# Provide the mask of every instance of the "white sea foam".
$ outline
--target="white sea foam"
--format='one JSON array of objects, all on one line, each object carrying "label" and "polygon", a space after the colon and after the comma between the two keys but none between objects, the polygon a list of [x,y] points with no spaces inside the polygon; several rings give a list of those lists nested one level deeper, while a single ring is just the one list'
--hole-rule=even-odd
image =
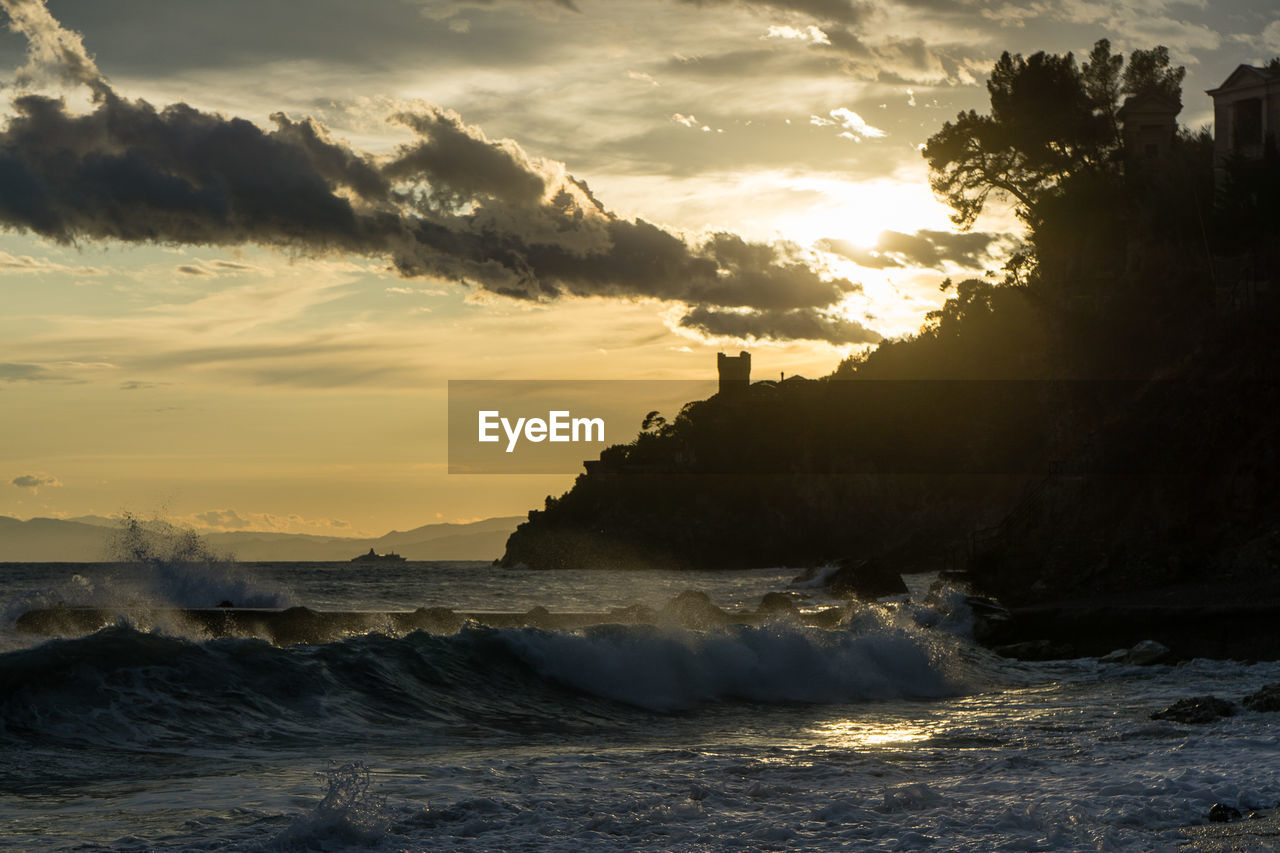
[{"label": "white sea foam", "polygon": [[543,675],[592,694],[653,710],[686,709],[711,700],[740,699],[762,702],[849,702],[906,697],[919,698],[953,695],[965,689],[953,672],[947,645],[916,629],[879,621],[868,630],[825,630],[777,623],[762,627],[735,626],[703,632],[672,628],[611,626],[577,633],[552,633],[530,630],[506,630],[502,635],[513,651]]}]

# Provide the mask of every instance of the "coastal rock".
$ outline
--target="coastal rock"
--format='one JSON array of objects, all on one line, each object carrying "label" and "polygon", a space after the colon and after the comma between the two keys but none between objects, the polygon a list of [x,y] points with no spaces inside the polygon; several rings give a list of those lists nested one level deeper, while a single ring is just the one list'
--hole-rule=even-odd
[{"label": "coastal rock", "polygon": [[868,560],[843,559],[839,563],[839,568],[824,578],[827,590],[832,596],[858,598],[864,600],[873,600],[892,595],[905,594],[909,591],[900,574],[882,563]]},{"label": "coastal rock", "polygon": [[1243,705],[1249,710],[1259,712],[1273,712],[1280,711],[1280,683],[1266,685],[1243,699]]},{"label": "coastal rock", "polygon": [[792,618],[798,616],[799,612],[791,597],[783,593],[771,592],[763,596],[756,610],[756,616],[764,618]]},{"label": "coastal rock", "polygon": [[436,607],[420,607],[409,616],[409,623],[413,628],[426,631],[430,633],[451,635],[458,632],[464,625],[465,619],[449,608],[436,606]]},{"label": "coastal rock", "polygon": [[684,590],[663,607],[662,615],[680,623],[683,627],[697,629],[727,625],[733,620],[726,612],[712,604],[706,593],[695,590]]},{"label": "coastal rock", "polygon": [[840,626],[850,616],[844,607],[830,607],[809,615],[806,622],[815,627],[830,629]]},{"label": "coastal rock", "polygon": [[545,606],[537,605],[525,612],[522,617],[522,624],[528,627],[550,629],[555,627],[555,620],[553,616]]},{"label": "coastal rock", "polygon": [[1162,644],[1153,640],[1143,640],[1128,650],[1125,659],[1126,663],[1138,665],[1148,665],[1153,664],[1167,657],[1170,650]]},{"label": "coastal rock", "polygon": [[1128,649],[1117,649],[1099,658],[1100,662],[1107,663],[1122,663],[1136,665],[1150,665],[1158,662],[1169,655],[1169,649],[1162,644],[1153,640],[1144,640]]},{"label": "coastal rock", "polygon": [[1179,700],[1164,710],[1152,713],[1151,720],[1165,720],[1187,724],[1204,724],[1222,717],[1235,715],[1235,708],[1231,703],[1213,696],[1202,696]]},{"label": "coastal rock", "polygon": [[1243,816],[1239,810],[1233,807],[1219,803],[1215,803],[1210,809],[1208,815],[1209,822],[1226,822],[1241,819]]}]

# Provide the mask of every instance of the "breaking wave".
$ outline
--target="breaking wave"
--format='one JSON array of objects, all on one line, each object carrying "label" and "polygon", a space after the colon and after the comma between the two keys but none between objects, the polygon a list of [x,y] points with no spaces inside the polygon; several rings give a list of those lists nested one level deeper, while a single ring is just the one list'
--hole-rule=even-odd
[{"label": "breaking wave", "polygon": [[966,692],[980,676],[955,637],[883,621],[855,628],[821,629],[779,624],[698,631],[648,625],[605,625],[570,633],[534,629],[467,628],[449,637],[416,632],[399,638],[373,634],[328,644],[277,647],[260,640],[228,638],[200,642],[117,626],[75,639],[60,639],[0,655],[0,740],[230,749],[270,743],[300,745],[346,732],[358,739],[371,732],[402,733],[405,726],[429,729],[428,737],[571,732],[634,719],[634,715],[684,710],[712,702],[794,703],[848,703],[891,698],[926,699]]},{"label": "breaking wave", "polygon": [[194,531],[162,520],[143,520],[126,512],[108,549],[111,563],[90,564],[55,587],[33,590],[14,597],[0,612],[0,627],[10,628],[19,616],[30,610],[64,605],[127,609],[140,606],[194,608],[215,607],[228,602],[240,607],[283,608],[294,604],[293,596],[284,590],[270,589],[248,577],[232,555],[213,552]]}]

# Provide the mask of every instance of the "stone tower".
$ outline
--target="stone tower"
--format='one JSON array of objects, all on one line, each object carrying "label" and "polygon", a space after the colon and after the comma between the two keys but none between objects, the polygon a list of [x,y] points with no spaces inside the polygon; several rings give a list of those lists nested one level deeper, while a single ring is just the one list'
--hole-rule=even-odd
[{"label": "stone tower", "polygon": [[724,353],[718,353],[717,361],[719,380],[719,394],[726,396],[737,396],[745,393],[750,383],[751,358],[749,352],[743,351],[737,356],[731,356]]}]

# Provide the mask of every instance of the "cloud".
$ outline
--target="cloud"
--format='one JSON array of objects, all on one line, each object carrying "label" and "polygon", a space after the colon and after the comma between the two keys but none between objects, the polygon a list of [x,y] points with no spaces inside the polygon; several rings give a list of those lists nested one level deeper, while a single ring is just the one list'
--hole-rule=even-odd
[{"label": "cloud", "polygon": [[852,0],[679,0],[684,3],[701,6],[722,5],[738,5],[787,12],[796,12],[822,20],[833,21],[850,24],[864,21],[873,11],[874,7],[868,3],[852,2]]},{"label": "cloud", "polygon": [[[30,231],[64,244],[88,240],[217,246],[262,245],[317,256],[339,253],[388,258],[400,275],[451,280],[510,298],[548,302],[564,296],[667,300],[693,307],[738,307],[763,311],[827,308],[857,286],[844,280],[828,281],[794,257],[790,249],[718,235],[694,243],[641,219],[625,219],[609,210],[559,163],[532,158],[513,139],[492,140],[452,111],[421,102],[392,114],[390,120],[412,130],[417,139],[380,158],[335,139],[317,121],[273,114],[271,130],[178,103],[161,108],[118,96],[74,36],[61,29],[37,0],[0,0],[4,8],[24,10],[13,26],[27,36],[34,64],[64,63],[63,76],[89,86],[95,103],[89,113],[73,114],[62,100],[38,94],[20,94],[0,139],[0,225]],[[874,135],[877,129],[852,123],[848,132]],[[783,4],[846,7],[847,3]],[[179,271],[199,275],[195,264]]]},{"label": "cloud", "polygon": [[308,519],[294,513],[286,516],[267,513],[243,513],[233,509],[214,509],[177,519],[182,523],[213,532],[243,531],[324,534],[351,536],[353,532],[349,522],[337,519]]},{"label": "cloud", "polygon": [[28,255],[16,256],[0,250],[0,271],[7,273],[39,273],[54,272],[79,276],[103,275],[104,271],[98,267],[84,266],[74,267],[54,262],[44,258],[38,259]]},{"label": "cloud", "polygon": [[204,526],[227,530],[241,530],[251,526],[253,522],[240,516],[233,510],[212,510],[202,513],[196,514],[192,517]]},{"label": "cloud", "polygon": [[815,248],[845,257],[861,266],[873,269],[916,267],[941,270],[947,261],[963,269],[982,269],[1009,240],[1008,235],[986,232],[957,233],[925,229],[910,234],[889,230],[883,231],[874,246],[865,248],[840,240],[832,239],[820,241]]},{"label": "cloud", "polygon": [[854,321],[813,309],[776,310],[752,312],[725,311],[698,306],[687,314],[679,322],[679,326],[713,337],[729,337],[747,340],[778,340],[809,339],[822,340],[839,345],[871,343],[879,342],[883,336]]},{"label": "cloud", "polygon": [[29,381],[39,381],[56,380],[61,378],[42,365],[23,363],[16,363],[0,362],[0,381],[10,382]]},{"label": "cloud", "polygon": [[61,487],[63,484],[55,477],[51,477],[40,474],[25,474],[14,477],[11,481],[11,484],[19,488],[29,490],[33,493],[38,493],[38,490],[43,487]]},{"label": "cloud", "polygon": [[214,272],[198,265],[186,264],[176,267],[176,271],[185,275],[201,277],[209,277],[217,275]]},{"label": "cloud", "polygon": [[772,39],[798,40],[804,42],[809,42],[822,45],[830,45],[830,40],[826,33],[817,26],[810,25],[802,29],[787,25],[775,25],[769,27],[767,33],[763,38]]},{"label": "cloud", "polygon": [[194,277],[217,277],[223,275],[234,275],[252,271],[265,272],[261,269],[248,264],[218,259],[211,260],[198,260],[194,263],[183,264],[176,267],[175,271],[181,274]]},{"label": "cloud", "polygon": [[28,62],[16,74],[14,85],[20,89],[49,78],[56,78],[64,82],[87,85],[97,98],[108,90],[107,82],[84,47],[81,36],[62,27],[47,9],[44,0],[3,0],[0,6],[9,16],[8,28],[26,37]]},{"label": "cloud", "polygon": [[839,135],[843,138],[861,142],[863,138],[881,138],[887,136],[886,132],[867,123],[859,114],[848,109],[842,107],[831,110],[828,114],[830,118],[814,115],[810,119],[810,124],[821,127],[830,126],[839,126],[845,129]]}]

